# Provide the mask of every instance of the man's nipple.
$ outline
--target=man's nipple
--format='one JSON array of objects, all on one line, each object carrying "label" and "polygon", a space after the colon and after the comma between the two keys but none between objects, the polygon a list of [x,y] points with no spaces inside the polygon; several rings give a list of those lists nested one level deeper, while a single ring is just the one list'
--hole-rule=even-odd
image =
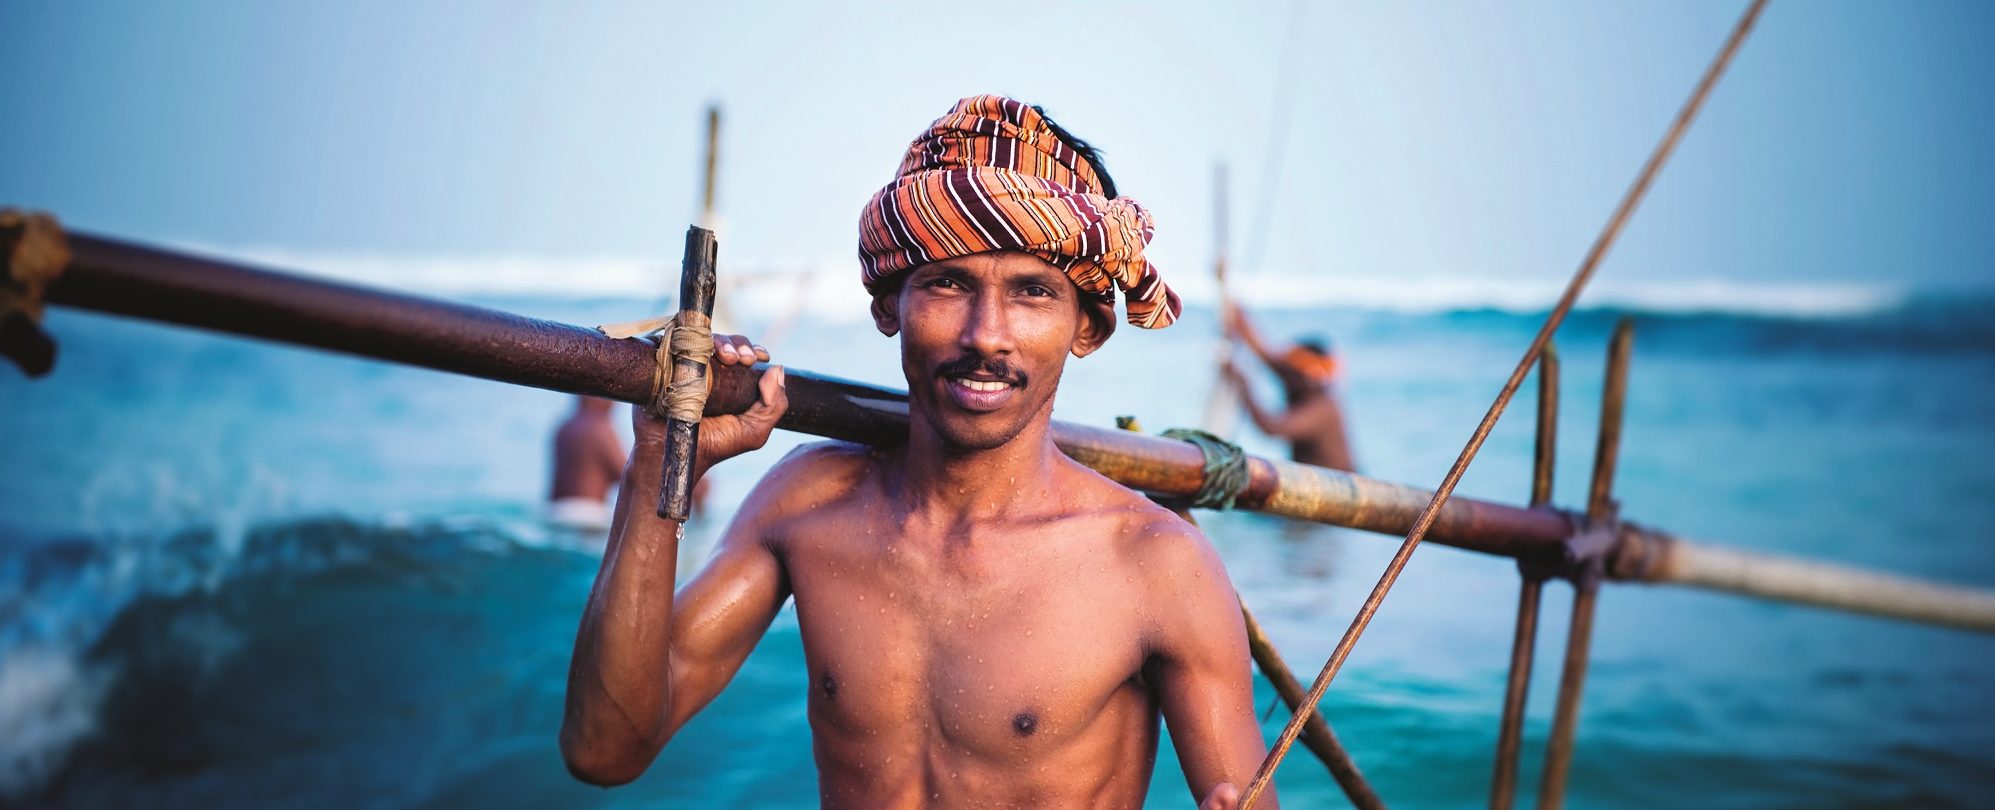
[{"label": "man's nipple", "polygon": [[1024,737],[1030,736],[1035,733],[1038,721],[1035,715],[1029,711],[1019,713],[1012,718],[1012,728],[1019,736]]}]

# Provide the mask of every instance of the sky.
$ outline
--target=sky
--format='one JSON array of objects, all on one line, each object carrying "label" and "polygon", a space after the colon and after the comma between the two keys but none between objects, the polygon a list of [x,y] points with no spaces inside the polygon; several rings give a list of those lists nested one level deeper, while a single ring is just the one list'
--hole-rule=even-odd
[{"label": "sky", "polygon": [[[1410,279],[1553,280],[1571,272],[1745,6],[1745,2],[1359,3],[1024,2],[1004,5],[708,3],[295,2],[7,2],[0,5],[0,94],[9,119],[0,135],[0,203],[52,210],[70,226],[126,238],[338,266],[368,256],[380,283],[418,282],[427,261],[583,276],[618,260],[674,268],[684,228],[697,217],[706,105],[724,108],[719,190],[723,265],[783,265],[854,279],[857,210],[890,176],[907,142],[960,96],[996,91],[1042,105],[1070,130],[1101,147],[1121,190],[1154,210],[1159,230],[1150,254],[1170,280],[1205,279],[1214,253],[1214,166],[1228,166],[1235,277],[1391,285]],[[1907,2],[1774,1],[1603,269],[1602,276],[1662,285],[1710,282],[1995,287],[1995,154],[1995,3]]]}]

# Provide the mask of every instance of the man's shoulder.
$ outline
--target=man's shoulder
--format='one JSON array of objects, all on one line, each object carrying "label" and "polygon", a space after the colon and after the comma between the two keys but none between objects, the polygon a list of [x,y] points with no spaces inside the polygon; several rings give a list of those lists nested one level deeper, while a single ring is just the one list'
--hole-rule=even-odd
[{"label": "man's shoulder", "polygon": [[1179,514],[1158,504],[1146,496],[1085,467],[1080,467],[1082,474],[1070,482],[1090,505],[1090,511],[1108,515],[1118,524],[1121,549],[1155,575],[1166,579],[1192,572],[1223,571],[1210,541],[1196,526]]},{"label": "man's shoulder", "polygon": [[853,494],[880,465],[879,452],[865,445],[831,440],[804,444],[794,448],[765,473],[750,497],[753,505],[771,518],[819,509]]}]

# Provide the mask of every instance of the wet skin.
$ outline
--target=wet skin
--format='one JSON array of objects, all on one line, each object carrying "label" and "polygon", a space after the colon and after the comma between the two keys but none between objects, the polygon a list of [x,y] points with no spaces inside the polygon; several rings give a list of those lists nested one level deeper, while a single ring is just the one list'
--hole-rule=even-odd
[{"label": "wet skin", "polygon": [[[906,445],[878,449],[835,443],[806,446],[778,463],[747,498],[706,567],[671,600],[677,526],[652,515],[661,432],[642,416],[609,547],[577,639],[561,746],[572,772],[586,781],[611,785],[637,777],[676,730],[720,691],[787,600],[795,597],[808,670],[809,708],[823,804],[829,807],[1138,807],[1147,788],[1161,719],[1169,723],[1193,800],[1225,808],[1265,754],[1252,703],[1250,664],[1236,596],[1210,543],[1184,520],[1061,455],[1047,433],[1054,392],[1068,356],[1092,353],[1112,326],[1057,269],[1027,254],[993,252],[916,268],[898,293],[876,299],[873,313],[883,333],[900,335],[913,419]],[[761,444],[785,404],[779,372],[769,373],[755,409],[703,423],[701,468]],[[724,339],[719,362],[754,362],[755,350],[740,339]]]}]

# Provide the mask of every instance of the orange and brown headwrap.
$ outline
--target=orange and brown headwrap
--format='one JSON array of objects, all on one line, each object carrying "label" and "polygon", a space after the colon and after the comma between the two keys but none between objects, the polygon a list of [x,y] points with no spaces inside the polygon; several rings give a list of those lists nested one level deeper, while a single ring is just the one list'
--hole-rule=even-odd
[{"label": "orange and brown headwrap", "polygon": [[1338,370],[1338,364],[1335,356],[1323,351],[1300,345],[1296,345],[1287,350],[1281,360],[1316,384],[1326,384],[1334,380]]},{"label": "orange and brown headwrap", "polygon": [[1163,328],[1176,320],[1182,304],[1142,254],[1154,231],[1151,215],[1134,199],[1104,197],[1095,167],[1059,136],[1036,109],[1017,101],[992,94],[963,99],[912,143],[894,181],[876,193],[861,215],[859,250],[863,282],[870,293],[900,272],[935,261],[989,251],[1010,249],[1027,251],[1063,270],[1083,292],[1112,301],[1115,288],[1124,290],[1128,322],[1142,328]]}]

